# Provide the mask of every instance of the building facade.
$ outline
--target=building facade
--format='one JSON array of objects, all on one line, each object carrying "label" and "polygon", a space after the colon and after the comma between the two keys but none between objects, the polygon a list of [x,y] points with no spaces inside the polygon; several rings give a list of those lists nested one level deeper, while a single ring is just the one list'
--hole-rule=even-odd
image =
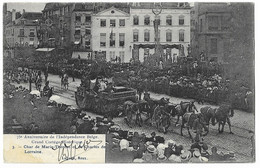
[{"label": "building facade", "polygon": [[131,35],[129,35],[131,31],[130,25],[130,14],[126,12],[120,10],[114,7],[111,7],[95,14],[91,17],[93,18],[92,23],[92,28],[91,32],[92,32],[93,51],[98,55],[100,55],[96,53],[103,53],[101,54],[106,61],[117,62],[129,62],[132,56],[131,51]]},{"label": "building facade", "polygon": [[80,57],[84,59],[93,59],[92,56],[92,36],[91,32],[92,22],[93,4],[91,3],[86,3],[82,4],[75,4],[71,17],[71,34],[70,34],[73,46],[73,49],[72,58],[76,59]]},{"label": "building facade", "polygon": [[16,12],[12,10],[12,22],[11,22],[5,26],[5,35],[4,39],[6,48],[4,54],[5,56],[9,56],[14,57],[14,52],[15,48],[22,47],[26,47],[37,48],[39,44],[38,38],[37,35],[37,30],[39,27],[39,22],[42,16],[42,13],[30,12],[26,12],[24,11],[22,15],[17,20],[16,17]]},{"label": "building facade", "polygon": [[[164,52],[168,57],[172,57],[172,60],[179,56],[188,56],[188,47],[190,43],[190,7],[187,5],[182,6],[178,3],[161,3],[161,11],[158,17],[160,20],[158,34],[159,41],[163,48]],[[154,3],[140,3],[132,6],[130,10],[131,18],[130,16],[131,30],[131,45],[133,48],[133,56],[135,51],[138,56],[140,61],[143,62],[145,57],[149,56],[155,52],[155,35],[154,26],[155,14],[153,13]],[[183,46],[182,49],[177,46]],[[177,47],[170,47],[175,46]]]},{"label": "building facade", "polygon": [[193,11],[194,15],[192,22],[194,22],[195,28],[192,34],[192,51],[196,51],[193,53],[200,59],[207,61],[212,61],[223,62],[229,53],[230,39],[230,33],[231,11],[228,3],[195,3]]}]

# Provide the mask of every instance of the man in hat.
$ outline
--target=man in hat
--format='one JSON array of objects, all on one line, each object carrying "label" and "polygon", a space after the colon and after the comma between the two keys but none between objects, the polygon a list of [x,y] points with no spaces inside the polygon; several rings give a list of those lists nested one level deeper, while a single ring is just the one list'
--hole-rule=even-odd
[{"label": "man in hat", "polygon": [[224,160],[224,156],[220,154],[217,152],[217,148],[215,146],[211,148],[211,151],[212,153],[213,154],[209,155],[208,159],[210,160],[208,161],[216,162],[223,161]]},{"label": "man in hat", "polygon": [[186,150],[186,151],[183,152],[180,156],[182,161],[181,162],[187,163],[191,157],[192,153],[191,155],[191,152]]},{"label": "man in hat", "polygon": [[154,145],[150,145],[147,147],[147,151],[143,154],[143,159],[147,162],[154,162],[155,161],[157,157],[157,153],[156,149]]},{"label": "man in hat", "polygon": [[168,141],[168,146],[169,147],[165,148],[164,155],[168,158],[173,154],[174,154],[175,145],[176,145],[175,141],[171,140]]},{"label": "man in hat", "polygon": [[200,159],[201,154],[200,154],[199,150],[195,150],[193,153],[193,157],[188,161],[191,163],[199,163],[203,161]]},{"label": "man in hat", "polygon": [[161,154],[159,154],[157,158],[157,161],[160,162],[165,162],[167,159],[165,155]]},{"label": "man in hat", "polygon": [[49,82],[50,81],[46,81],[45,85],[43,89],[43,94],[44,96],[48,95],[49,91],[50,91]]}]

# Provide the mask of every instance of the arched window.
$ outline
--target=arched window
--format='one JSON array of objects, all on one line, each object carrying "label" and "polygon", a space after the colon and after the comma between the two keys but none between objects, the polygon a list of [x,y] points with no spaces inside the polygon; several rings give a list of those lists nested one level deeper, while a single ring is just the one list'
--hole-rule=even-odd
[{"label": "arched window", "polygon": [[139,40],[139,32],[136,28],[134,31],[133,29],[133,42],[138,42]]},{"label": "arched window", "polygon": [[166,42],[172,42],[172,31],[170,30],[166,30]]},{"label": "arched window", "polygon": [[184,42],[184,32],[186,32],[182,29],[180,30],[179,31],[179,40],[180,42]]},{"label": "arched window", "polygon": [[170,15],[169,14],[166,18],[166,25],[172,25],[172,16]]},{"label": "arched window", "polygon": [[145,42],[149,42],[150,40],[150,31],[149,30],[145,30],[144,33],[144,40]]},{"label": "arched window", "polygon": [[133,25],[139,25],[139,18],[136,14],[134,17],[133,15]]},{"label": "arched window", "polygon": [[179,25],[184,25],[185,21],[184,23],[184,17],[185,16],[181,15],[179,17]]},{"label": "arched window", "polygon": [[144,25],[150,25],[150,16],[146,15],[144,18]]}]

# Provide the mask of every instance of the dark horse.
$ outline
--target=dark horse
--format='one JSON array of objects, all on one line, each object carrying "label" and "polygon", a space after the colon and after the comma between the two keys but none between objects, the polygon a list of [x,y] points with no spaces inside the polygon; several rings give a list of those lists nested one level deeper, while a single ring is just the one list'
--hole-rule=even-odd
[{"label": "dark horse", "polygon": [[[223,104],[225,105],[222,105],[216,110],[215,115],[216,120],[219,124],[218,129],[219,133],[223,133],[224,129],[224,127],[226,123],[227,122],[229,126],[230,134],[234,134],[233,133],[231,130],[231,126],[230,117],[233,117],[234,115],[234,109],[229,105]],[[220,126],[222,125],[222,127],[220,130]]]},{"label": "dark horse", "polygon": [[204,119],[208,126],[208,130],[209,129],[210,121],[211,120],[212,125],[215,126],[216,122],[215,124],[216,115],[215,113],[217,109],[218,108],[212,108],[209,106],[204,106],[206,107],[202,107],[200,110],[201,114],[203,115]]},{"label": "dark horse", "polygon": [[171,115],[170,110],[167,105],[163,106],[158,105],[154,110],[154,111],[151,121],[152,121],[152,125],[154,125],[155,124],[157,129],[159,130],[157,131],[160,131],[162,127],[163,133],[167,133],[167,131],[170,126],[170,119]]},{"label": "dark horse", "polygon": [[[201,137],[202,136],[206,136],[208,133],[208,128],[206,126],[206,121],[204,119],[202,114],[201,113],[199,114],[189,113],[185,113],[183,116],[182,120],[181,131],[181,136],[183,136],[182,129],[185,127],[187,128],[189,135],[192,140],[192,142],[196,141],[200,141]],[[190,132],[190,129],[192,129],[195,134],[196,134],[194,139]],[[203,134],[203,130],[207,131]],[[186,123],[186,126],[185,125]]]},{"label": "dark horse", "polygon": [[[137,103],[130,101],[126,101],[123,106],[124,109],[125,119],[126,122],[129,127],[132,128],[132,124],[134,120],[135,124],[139,125],[141,127],[143,123],[143,121],[141,117],[141,110],[139,106],[139,103]],[[134,118],[135,116],[135,120]]]},{"label": "dark horse", "polygon": [[177,120],[175,124],[176,127],[178,123],[181,116],[183,119],[183,115],[186,113],[190,113],[189,112],[195,113],[195,111],[199,112],[198,111],[194,103],[194,101],[186,102],[182,102],[181,100],[180,104],[177,104],[174,108],[172,114],[173,112],[176,116],[177,114]]},{"label": "dark horse", "polygon": [[146,111],[148,116],[146,120],[144,121],[149,121],[147,120],[152,119],[154,112],[155,108],[158,106],[166,106],[164,105],[169,104],[169,99],[162,98],[159,100],[154,99],[150,98],[150,94],[147,92],[145,92],[144,95],[144,99],[147,103],[147,106]]},{"label": "dark horse", "polygon": [[[227,122],[229,126],[230,134],[234,134],[233,133],[231,130],[231,126],[230,117],[232,117],[234,116],[234,112],[233,108],[230,107],[232,106],[225,104],[224,104],[217,108],[214,109],[208,106],[200,108],[202,109],[200,110],[203,115],[203,116],[209,126],[209,121],[211,120],[213,127],[217,121],[219,124],[218,129],[219,133],[223,133],[225,124]],[[220,127],[220,126],[222,126],[221,130]]]}]

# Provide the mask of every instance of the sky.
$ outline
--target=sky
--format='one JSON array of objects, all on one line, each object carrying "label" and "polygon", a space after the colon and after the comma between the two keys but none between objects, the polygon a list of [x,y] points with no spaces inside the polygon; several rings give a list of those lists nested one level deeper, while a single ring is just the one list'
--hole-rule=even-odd
[{"label": "sky", "polygon": [[45,5],[45,3],[35,3],[37,2],[31,3],[24,3],[20,2],[18,3],[7,3],[7,9],[8,11],[12,11],[12,9],[15,9],[18,13],[19,11],[22,12],[24,8],[26,12],[40,12],[44,9]]}]

